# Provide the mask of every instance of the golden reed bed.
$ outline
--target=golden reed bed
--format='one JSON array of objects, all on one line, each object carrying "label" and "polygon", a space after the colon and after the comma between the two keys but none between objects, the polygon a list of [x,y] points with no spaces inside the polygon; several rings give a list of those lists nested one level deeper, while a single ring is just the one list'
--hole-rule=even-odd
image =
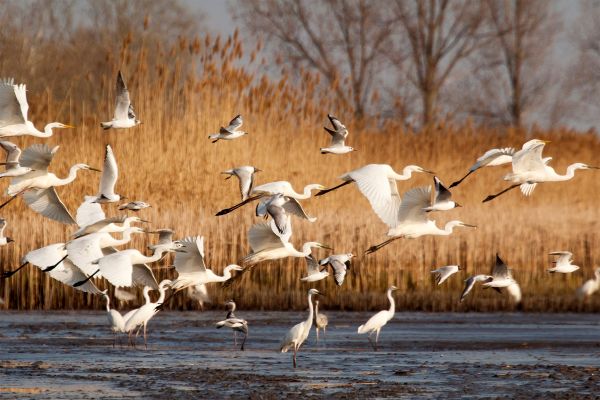
[{"label": "golden reed bed", "polygon": [[[226,42],[208,39],[189,43],[184,41],[166,52],[178,60],[167,66],[148,61],[157,55],[143,48],[132,53],[123,48],[124,72],[136,111],[144,125],[128,130],[103,132],[98,123],[112,114],[115,66],[109,59],[97,75],[72,79],[72,90],[66,98],[54,99],[52,87],[28,93],[32,117],[37,125],[56,120],[76,125],[77,129],[60,131],[44,143],[62,146],[51,167],[60,177],[77,161],[100,167],[106,143],[112,144],[121,171],[117,190],[129,198],[149,201],[154,207],[140,213],[156,228],[173,227],[179,239],[188,235],[205,235],[207,264],[219,271],[228,263],[236,263],[250,251],[246,238],[248,228],[257,221],[252,205],[220,218],[214,213],[240,200],[236,181],[225,181],[220,172],[231,167],[251,164],[265,170],[257,175],[258,184],[275,180],[290,180],[298,190],[308,183],[339,184],[338,175],[369,163],[388,163],[398,170],[413,163],[435,171],[446,185],[462,176],[478,156],[491,147],[519,146],[531,136],[551,140],[545,154],[554,157],[552,164],[562,174],[566,165],[577,161],[599,165],[600,141],[596,134],[556,130],[521,132],[443,123],[417,134],[394,122],[354,121],[342,101],[322,96],[317,78],[303,72],[302,85],[295,86],[284,70],[279,80],[266,79],[261,72],[265,67],[256,57],[256,50],[245,55],[237,38]],[[576,178],[568,182],[539,185],[532,198],[523,198],[517,190],[483,205],[484,197],[507,186],[501,178],[509,167],[495,167],[476,172],[452,192],[463,208],[433,215],[440,225],[453,218],[479,226],[476,230],[458,228],[452,236],[398,241],[369,256],[361,256],[366,248],[385,239],[386,228],[353,185],[303,203],[310,214],[319,217],[316,223],[294,220],[293,244],[316,240],[333,246],[336,252],[352,252],[358,255],[343,287],[336,287],[332,280],[318,282],[313,286],[327,293],[322,306],[326,309],[364,310],[387,307],[384,289],[391,284],[398,286],[398,307],[405,310],[452,311],[514,310],[507,296],[477,287],[463,304],[458,303],[464,279],[471,274],[489,272],[497,251],[508,264],[523,289],[523,309],[533,311],[600,311],[600,294],[580,303],[574,291],[600,265],[599,224],[600,173],[593,171],[577,171]],[[290,259],[261,264],[230,289],[214,285],[209,288],[215,307],[233,296],[241,308],[272,309],[303,309],[307,284],[299,281],[306,267],[303,259]],[[30,267],[0,284],[0,298],[12,309],[84,309],[101,307],[103,299],[80,293],[48,278],[36,268]],[[0,211],[9,223],[6,234],[17,241],[0,249],[0,271],[15,268],[26,251],[67,240],[72,229],[34,214],[19,200]],[[329,111],[345,122],[351,132],[349,144],[359,150],[344,156],[321,155],[318,149],[329,141],[322,127]],[[84,171],[74,183],[58,191],[73,213],[85,194],[96,193],[99,175]],[[234,141],[211,144],[206,136],[240,112],[249,135]],[[581,270],[567,276],[547,274],[548,251],[571,250]],[[437,288],[429,271],[446,264],[460,264],[468,271],[454,276]],[[431,176],[419,173],[411,180],[397,183],[401,194],[414,186],[432,184]],[[77,97],[77,84],[97,86],[99,100]],[[170,309],[190,309],[198,306],[182,294],[172,298]],[[14,141],[23,148],[42,139],[18,138]],[[175,276],[171,269],[156,270],[157,279]],[[132,244],[141,249],[150,238],[137,238]],[[108,215],[118,214],[115,204],[105,206]],[[169,258],[154,267],[170,265]],[[327,256],[322,249],[315,256]],[[27,83],[39,77],[27,77]]]}]

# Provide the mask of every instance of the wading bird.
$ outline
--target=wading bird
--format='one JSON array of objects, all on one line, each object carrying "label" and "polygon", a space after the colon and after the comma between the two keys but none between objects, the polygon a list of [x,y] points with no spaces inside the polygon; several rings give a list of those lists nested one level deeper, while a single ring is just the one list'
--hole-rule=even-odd
[{"label": "wading bird", "polygon": [[[393,318],[395,311],[395,304],[394,299],[392,295],[393,290],[394,291],[398,289],[394,286],[390,286],[387,291],[387,296],[389,300],[390,304],[389,310],[383,310],[379,312],[372,317],[364,324],[358,327],[358,334],[363,334],[367,333],[369,341],[373,347],[374,350],[377,351],[378,339],[380,331],[387,323],[389,321]],[[375,342],[372,341],[371,336],[374,332],[376,335]]]},{"label": "wading bird", "polygon": [[165,293],[171,283],[171,280],[162,280],[158,286],[159,294],[158,301],[145,304],[141,307],[126,320],[125,331],[129,333],[130,342],[135,348],[135,339],[131,342],[131,333],[136,327],[143,326],[144,345],[147,350],[147,324],[159,310],[157,308],[158,305],[163,303],[165,297]]},{"label": "wading bird", "polygon": [[224,171],[220,174],[224,174],[228,175],[226,179],[230,179],[233,175],[238,179],[239,183],[239,188],[241,196],[241,200],[243,201],[247,199],[254,186],[254,174],[263,171],[253,166],[241,166]]},{"label": "wading bird", "polygon": [[437,285],[440,285],[452,275],[456,273],[460,270],[461,270],[461,267],[457,265],[451,265],[447,266],[441,267],[430,272],[435,275]]},{"label": "wading bird", "polygon": [[590,296],[597,291],[600,290],[600,268],[596,268],[594,272],[594,278],[587,280],[582,286],[577,289],[576,293],[577,297],[581,300],[585,298]]},{"label": "wading bird", "polygon": [[571,264],[573,260],[572,258],[573,254],[568,251],[557,251],[549,253],[549,255],[558,256],[557,260],[553,262],[555,264],[552,268],[548,269],[548,272],[553,273],[571,273],[580,269],[580,267],[575,265]]},{"label": "wading bird", "polygon": [[322,269],[318,261],[311,255],[305,257],[307,267],[307,276],[299,279],[302,281],[307,282],[313,282],[321,280],[326,278],[330,275],[326,267]]},{"label": "wading bird", "polygon": [[321,313],[319,313],[319,302],[317,299],[315,302],[315,320],[316,336],[317,344],[319,341],[319,330],[322,329],[324,337],[325,337],[326,333],[326,328],[328,324],[328,318],[325,314]]},{"label": "wading bird", "polygon": [[333,129],[326,127],[323,128],[331,135],[331,143],[329,147],[321,148],[321,154],[325,154],[329,153],[334,154],[344,154],[356,150],[352,147],[345,145],[345,141],[348,135],[348,131],[346,127],[335,117],[328,113],[328,117],[333,127]]},{"label": "wading bird", "polygon": [[225,215],[250,202],[269,196],[280,194],[286,197],[292,198],[297,200],[310,199],[312,190],[321,190],[326,188],[319,184],[310,184],[305,186],[302,193],[299,193],[294,190],[290,182],[286,181],[277,181],[260,185],[254,188],[247,199],[231,207],[222,210],[217,213],[216,216]]},{"label": "wading bird", "polygon": [[21,158],[21,165],[33,169],[29,173],[12,178],[6,193],[12,197],[2,204],[0,208],[4,207],[19,195],[22,194],[25,201],[31,209],[50,219],[66,224],[75,224],[76,222],[58,196],[55,187],[66,185],[74,181],[79,170],[87,170],[100,171],[85,164],[76,164],[71,167],[68,177],[61,179],[52,173],[48,172],[48,167],[59,147],[59,145],[51,149],[45,144],[34,144],[25,150]]},{"label": "wading bird", "polygon": [[52,136],[54,128],[74,128],[72,126],[57,122],[50,123],[45,126],[44,131],[40,131],[35,128],[32,122],[27,119],[28,108],[29,108],[26,95],[26,84],[14,84],[13,78],[6,78],[0,81],[0,137],[17,136],[27,135],[44,138]]},{"label": "wading bird", "polygon": [[115,193],[115,186],[118,179],[118,166],[114,154],[110,145],[106,145],[104,161],[98,194],[93,202],[100,203],[109,203],[118,202],[123,197],[120,195]]},{"label": "wading bird", "polygon": [[286,334],[280,345],[280,351],[283,353],[290,351],[288,350],[293,350],[293,367],[296,368],[296,356],[301,346],[307,338],[311,330],[314,316],[314,312],[312,300],[312,295],[321,295],[317,289],[308,289],[308,300],[309,312],[308,317],[305,321],[298,324],[291,328]]},{"label": "wading bird", "polygon": [[4,229],[5,231],[7,225],[7,221],[3,218],[0,218],[0,246],[3,246],[8,244],[9,243],[14,242],[14,240],[9,237],[5,237],[4,234]]},{"label": "wading bird", "polygon": [[238,114],[230,121],[228,127],[221,127],[218,133],[212,134],[207,137],[212,140],[213,138],[212,143],[215,143],[219,140],[232,140],[248,134],[249,133],[239,130],[243,123],[242,117]]},{"label": "wading bird", "polygon": [[340,286],[343,284],[347,271],[351,268],[351,264],[350,260],[355,256],[351,253],[343,254],[332,255],[319,261],[320,265],[327,265],[331,266],[334,272],[334,278],[337,285]]},{"label": "wading bird", "polygon": [[284,234],[277,233],[277,228],[272,219],[269,224],[263,223],[254,225],[249,229],[248,238],[252,252],[242,260],[245,266],[252,266],[262,261],[279,259],[289,257],[306,257],[310,255],[312,247],[332,250],[331,248],[318,242],[307,242],[303,244],[301,251],[296,250],[289,241],[292,234],[291,223],[288,215],[288,220],[287,224],[289,228]]},{"label": "wading bird", "polygon": [[232,329],[234,338],[234,346],[237,346],[237,332],[240,332],[244,334],[244,338],[242,342],[240,350],[244,351],[245,342],[247,338],[248,334],[248,324],[246,320],[242,319],[236,317],[234,313],[236,306],[235,302],[232,299],[225,304],[228,308],[228,312],[225,320],[220,321],[216,323],[216,328],[219,329],[225,327]]},{"label": "wading bird", "polygon": [[390,228],[387,235],[393,237],[366,250],[365,254],[369,254],[374,252],[394,241],[401,238],[415,238],[427,235],[436,235],[447,236],[453,233],[453,227],[476,227],[457,220],[449,221],[442,230],[437,227],[435,221],[428,219],[425,208],[431,205],[431,186],[414,188],[405,193],[403,201],[398,200],[396,212],[394,218],[388,225]]},{"label": "wading bird", "polygon": [[6,151],[7,155],[5,165],[6,172],[0,173],[0,178],[7,177],[16,177],[24,175],[32,171],[32,169],[28,167],[21,166],[20,161],[21,151],[19,147],[12,143],[8,141],[0,141],[0,146]]},{"label": "wading bird", "polygon": [[116,93],[117,95],[114,116],[112,120],[108,122],[101,122],[101,126],[105,131],[111,128],[120,129],[131,128],[141,123],[141,121],[137,119],[130,99],[130,95],[123,78],[121,71],[119,71],[117,76],[116,85]]},{"label": "wading bird", "polygon": [[437,177],[434,177],[435,193],[434,199],[433,203],[429,206],[424,208],[424,211],[428,212],[435,211],[445,211],[450,210],[457,207],[462,207],[461,205],[451,199],[452,195],[450,191],[445,187]]},{"label": "wading bird", "polygon": [[106,301],[107,318],[114,336],[113,344],[113,348],[115,347],[118,340],[118,334],[125,332],[125,321],[122,315],[116,310],[110,308],[110,299],[107,293],[108,289],[101,292],[103,296]]},{"label": "wading bird", "polygon": [[120,210],[139,211],[146,208],[152,207],[151,205],[145,202],[141,201],[133,201],[128,203],[119,205],[118,209]]}]

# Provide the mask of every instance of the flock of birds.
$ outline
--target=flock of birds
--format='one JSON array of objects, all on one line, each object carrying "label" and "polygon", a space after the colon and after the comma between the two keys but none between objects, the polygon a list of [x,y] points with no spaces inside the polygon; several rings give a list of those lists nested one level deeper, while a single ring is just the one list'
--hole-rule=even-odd
[{"label": "flock of birds", "polygon": [[[216,273],[205,263],[204,236],[193,236],[174,241],[174,231],[170,229],[146,230],[134,224],[147,222],[136,216],[105,217],[102,204],[119,202],[125,198],[114,191],[119,171],[111,145],[106,145],[102,173],[97,194],[85,196],[74,218],[56,193],[56,187],[67,185],[76,179],[79,171],[100,171],[84,163],[73,164],[67,177],[62,180],[48,170],[60,147],[51,148],[45,144],[34,144],[22,152],[17,145],[5,140],[0,141],[0,145],[6,153],[5,171],[0,176],[10,178],[6,200],[1,209],[20,196],[31,209],[47,218],[75,227],[68,242],[51,244],[28,252],[17,269],[4,272],[2,278],[8,278],[29,264],[35,265],[51,277],[78,290],[105,297],[109,322],[117,343],[119,334],[127,333],[132,347],[141,329],[147,346],[146,329],[149,321],[173,295],[187,288],[189,295],[201,301],[208,301],[206,285],[219,282],[229,285],[260,262],[291,257],[306,259],[307,273],[301,280],[310,283],[330,278],[330,268],[336,284],[341,286],[355,256],[351,253],[333,254],[320,260],[311,255],[314,248],[332,249],[318,241],[305,242],[299,250],[291,242],[293,217],[313,222],[317,219],[305,211],[300,202],[312,196],[321,196],[353,183],[366,198],[375,213],[388,227],[387,240],[368,248],[364,254],[370,254],[401,238],[412,239],[427,235],[451,235],[455,228],[475,228],[470,224],[454,219],[441,228],[430,218],[431,212],[446,212],[460,206],[453,198],[449,188],[455,187],[480,168],[511,164],[513,170],[503,178],[512,184],[498,193],[487,197],[484,203],[518,187],[525,196],[530,196],[538,184],[572,179],[576,170],[599,169],[582,163],[570,164],[565,175],[558,174],[549,164],[551,157],[541,157],[547,141],[534,139],[525,143],[519,151],[509,148],[492,149],[480,156],[464,177],[447,187],[435,175],[433,189],[429,186],[415,187],[400,195],[395,181],[408,181],[414,173],[434,173],[419,166],[409,164],[399,174],[388,164],[370,164],[341,175],[341,183],[331,188],[309,183],[298,193],[287,180],[255,185],[255,174],[261,170],[253,166],[242,166],[222,172],[229,178],[237,177],[242,202],[217,212],[217,216],[224,215],[252,202],[257,202],[255,214],[269,220],[249,227],[248,236],[251,252],[238,264],[230,264],[224,268],[222,275]],[[0,82],[0,139],[26,135],[44,138],[51,137],[55,128],[73,128],[58,122],[48,123],[41,132],[29,120],[25,85],[6,78]],[[460,300],[464,300],[478,282],[485,288],[492,288],[499,292],[505,289],[519,303],[521,299],[521,290],[506,263],[497,255],[490,275],[479,274],[467,278]],[[296,356],[315,322],[318,336],[321,328],[325,334],[328,318],[314,308],[312,298],[322,294],[312,287],[307,294],[309,312],[306,320],[296,325],[285,335],[280,348],[281,352],[293,351],[293,365],[296,366]],[[117,97],[113,120],[100,123],[103,129],[129,129],[141,123],[135,114],[123,76],[119,71],[116,86]],[[358,334],[366,334],[376,351],[381,328],[394,317],[395,307],[393,293],[397,288],[393,285],[386,291],[391,308],[379,312],[358,328]],[[135,296],[122,288],[143,287],[144,305],[123,315],[111,307],[108,292],[97,287],[97,278],[103,278],[115,288],[115,297],[124,301]],[[327,115],[332,126],[324,128],[331,137],[331,145],[320,149],[321,153],[342,155],[356,150],[346,144],[348,131],[341,121],[332,115]],[[248,334],[248,322],[235,316],[235,301],[227,301],[228,312],[225,319],[216,323],[217,328],[233,329],[235,345],[237,332],[243,333],[242,351]],[[237,115],[217,133],[208,136],[213,142],[235,140],[248,134],[241,129],[243,122],[241,115]],[[157,282],[150,264],[157,262],[169,253],[175,253],[174,262],[177,278]],[[148,247],[152,254],[148,256],[137,249],[118,250],[117,247],[127,245],[135,234],[154,233],[159,235],[158,241]],[[565,251],[550,253],[558,258],[550,272],[567,274],[580,268],[572,264],[572,253]],[[462,268],[457,264],[433,270],[438,286]],[[600,268],[595,270],[595,278],[585,283],[579,290],[581,296],[589,295],[600,288]],[[152,206],[142,200],[119,204],[118,209],[136,212]],[[8,223],[0,219],[0,247],[14,241],[3,235]],[[159,291],[159,297],[155,302],[150,299],[150,291]],[[112,235],[121,233],[121,239]]]}]

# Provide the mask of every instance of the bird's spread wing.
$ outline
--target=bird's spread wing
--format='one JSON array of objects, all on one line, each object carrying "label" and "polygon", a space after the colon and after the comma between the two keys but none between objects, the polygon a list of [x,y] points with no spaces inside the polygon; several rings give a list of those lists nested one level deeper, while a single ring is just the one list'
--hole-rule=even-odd
[{"label": "bird's spread wing", "polygon": [[253,252],[256,253],[260,251],[274,249],[279,248],[284,246],[280,238],[273,230],[270,225],[263,223],[253,225],[249,230],[248,235],[248,240]]},{"label": "bird's spread wing", "polygon": [[461,295],[460,301],[462,302],[475,285],[476,279],[475,277],[470,277],[466,280],[465,281],[465,286],[463,291]]},{"label": "bird's spread wing", "polygon": [[106,216],[100,204],[93,201],[97,198],[94,196],[86,196],[85,200],[78,208],[76,214],[76,221],[78,226],[83,227],[93,224],[106,218]]},{"label": "bird's spread wing", "polygon": [[287,213],[292,214],[301,218],[309,220],[310,222],[314,222],[317,218],[308,216],[307,214],[301,205],[296,199],[292,198],[285,198],[288,200],[284,203],[283,207]]},{"label": "bird's spread wing", "polygon": [[278,229],[279,233],[283,234],[287,229],[288,217],[284,208],[273,204],[269,204],[266,208],[267,212],[273,220],[277,229]]},{"label": "bird's spread wing", "polygon": [[71,241],[66,244],[66,248],[70,259],[74,264],[88,274],[92,274],[96,268],[90,265],[93,262],[105,256],[100,246],[101,234],[91,234],[93,235],[84,236]]},{"label": "bird's spread wing", "polygon": [[171,243],[174,233],[174,231],[170,229],[160,229],[159,231],[158,229],[159,235],[159,239],[157,244],[162,245],[160,244],[164,244]]},{"label": "bird's spread wing", "polygon": [[[0,81],[0,127],[25,123],[27,119],[27,113],[28,107],[25,95],[25,84],[15,85],[13,79],[6,79],[6,78]],[[23,100],[23,104],[19,102]]]},{"label": "bird's spread wing", "polygon": [[116,87],[116,95],[117,93],[116,102],[115,113],[114,118],[117,120],[127,120],[129,117],[130,102],[130,98],[129,93],[122,76],[121,71],[119,71],[117,76]]},{"label": "bird's spread wing", "polygon": [[229,124],[226,129],[227,131],[232,132],[238,129],[242,126],[243,122],[241,115],[237,114],[229,123]]},{"label": "bird's spread wing", "polygon": [[530,196],[533,192],[537,185],[537,183],[524,183],[520,185],[520,189],[523,195],[526,196]]},{"label": "bird's spread wing", "polygon": [[6,220],[4,218],[0,218],[0,236],[3,235],[4,229],[6,228],[7,224]]},{"label": "bird's spread wing", "polygon": [[123,223],[126,217],[124,215],[119,217],[112,217],[104,219],[83,227],[74,233],[73,236],[78,237],[88,234],[96,232],[103,228],[112,223]]},{"label": "bird's spread wing", "polygon": [[347,265],[350,263],[346,264],[345,264],[336,259],[330,259],[330,264],[334,271],[334,276],[337,286],[341,286],[343,282],[346,275],[347,269]]},{"label": "bird's spread wing", "polygon": [[510,276],[510,272],[507,265],[502,261],[502,260],[497,254],[495,264],[492,270],[492,276],[495,278],[505,278]]},{"label": "bird's spread wing", "polygon": [[307,274],[310,275],[315,274],[320,272],[320,266],[319,264],[312,255],[310,255],[306,257],[305,258],[307,265]]},{"label": "bird's spread wing", "polygon": [[244,198],[248,196],[252,188],[253,182],[253,173],[245,169],[237,169],[233,171],[239,181],[239,189],[242,196]]},{"label": "bird's spread wing", "polygon": [[346,128],[336,117],[330,114],[328,114],[328,118],[336,131],[343,130],[347,129]]},{"label": "bird's spread wing", "polygon": [[545,165],[541,157],[543,149],[545,145],[543,143],[536,145],[529,149],[517,151],[513,156],[513,172],[518,173],[528,172],[532,171],[543,170]]},{"label": "bird's spread wing", "polygon": [[134,300],[138,297],[137,296],[136,294],[120,288],[115,288],[114,293],[114,295],[118,300],[126,302]]},{"label": "bird's spread wing", "polygon": [[107,144],[105,154],[102,174],[100,184],[100,194],[105,196],[110,197],[115,195],[114,190],[118,177],[118,166],[111,147]]},{"label": "bird's spread wing", "polygon": [[67,255],[64,243],[56,243],[37,249],[33,250],[29,252],[25,255],[24,260],[38,267],[43,268],[47,267],[56,263],[60,261],[63,257]]},{"label": "bird's spread wing", "polygon": [[131,263],[131,259],[129,255],[123,252],[118,252],[101,258],[98,262],[98,266],[103,277],[107,279],[112,284],[115,286],[122,286],[129,287],[133,286],[133,267]]},{"label": "bird's spread wing", "polygon": [[434,177],[435,189],[435,201],[436,203],[441,202],[448,201],[450,200],[452,195],[451,193],[442,183],[437,177]]},{"label": "bird's spread wing", "polygon": [[22,155],[20,159],[20,164],[24,167],[28,167],[34,170],[41,171],[47,171],[48,167],[59,148],[59,146],[55,146],[52,150],[48,145],[44,144],[33,144],[33,145],[24,150]]},{"label": "bird's spread wing", "polygon": [[206,267],[204,259],[203,237],[199,236],[187,237],[177,242],[181,244],[181,248],[177,249],[176,252],[174,264],[176,269],[179,274],[184,273],[201,272],[206,271]]},{"label": "bird's spread wing", "polygon": [[345,140],[347,135],[347,131],[343,130],[344,133],[336,132],[332,134],[331,141],[331,146],[333,147],[340,146],[344,146],[345,144]]},{"label": "bird's spread wing", "polygon": [[552,252],[548,254],[551,255],[559,256],[557,260],[556,261],[557,264],[569,264],[572,260],[572,253],[567,251],[555,251],[557,252]]},{"label": "bird's spread wing", "polygon": [[430,185],[425,187],[420,187],[414,188],[406,192],[398,213],[398,220],[403,223],[427,223],[427,213],[422,209],[431,205],[431,189]]},{"label": "bird's spread wing", "polygon": [[508,156],[512,156],[516,153],[514,148],[502,148],[500,149],[491,149],[486,152],[476,160],[478,162],[474,165],[478,166],[475,169],[482,167],[490,163],[497,158],[504,155]]},{"label": "bird's spread wing", "polygon": [[522,297],[522,294],[520,286],[515,282],[506,288],[509,294],[513,299],[516,303],[522,302],[521,301]]},{"label": "bird's spread wing", "polygon": [[[72,263],[69,259],[65,259],[60,265],[48,272],[51,277],[71,287],[76,283],[84,280],[88,277],[82,270]],[[89,293],[97,295],[102,293],[95,285],[92,280],[88,280],[83,284],[74,288],[87,293]]]},{"label": "bird's spread wing", "polygon": [[[6,163],[15,166],[19,164],[20,154],[21,156],[21,151],[18,146],[11,142],[7,141],[0,141],[0,146],[6,151],[7,155],[6,159]],[[7,170],[9,167],[7,164]]]},{"label": "bird's spread wing", "polygon": [[402,202],[395,181],[375,172],[371,174],[363,169],[351,172],[348,174],[356,183],[360,191],[368,200],[377,216],[386,224],[390,227],[395,227],[398,222],[398,211]]},{"label": "bird's spread wing", "polygon": [[66,224],[75,224],[77,223],[58,196],[54,187],[51,187],[46,189],[29,189],[24,193],[23,198],[30,208],[48,218]]},{"label": "bird's spread wing", "polygon": [[134,284],[141,287],[148,286],[157,291],[159,287],[155,277],[151,269],[148,265],[144,264],[134,264],[132,271],[132,279]]}]

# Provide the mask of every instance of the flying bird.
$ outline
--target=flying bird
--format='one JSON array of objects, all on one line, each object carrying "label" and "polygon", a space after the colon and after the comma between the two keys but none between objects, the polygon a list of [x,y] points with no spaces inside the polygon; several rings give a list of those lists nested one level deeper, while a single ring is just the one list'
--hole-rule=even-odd
[{"label": "flying bird", "polygon": [[323,128],[331,135],[331,143],[329,147],[321,148],[321,154],[325,154],[329,153],[334,154],[344,154],[356,150],[352,147],[345,145],[345,141],[348,135],[348,131],[346,127],[335,117],[328,113],[328,117],[333,127],[333,129],[326,127]]},{"label": "flying bird", "polygon": [[586,297],[590,296],[600,289],[600,268],[596,268],[594,272],[594,278],[590,279],[583,283],[583,285],[577,289],[576,294],[578,299],[582,300]]},{"label": "flying bird", "polygon": [[239,188],[241,195],[241,200],[243,201],[247,199],[254,186],[254,174],[263,171],[253,166],[242,166],[223,171],[222,174],[228,175],[226,179],[230,179],[233,175],[238,179],[239,183]]},{"label": "flying bird", "polygon": [[118,209],[121,210],[125,210],[134,211],[136,212],[146,208],[152,207],[151,205],[145,202],[141,201],[133,201],[128,203],[119,205]]},{"label": "flying bird", "polygon": [[116,86],[116,93],[117,95],[114,116],[112,120],[108,122],[101,122],[101,126],[105,131],[112,128],[117,129],[121,129],[130,128],[141,124],[141,121],[137,119],[130,99],[130,95],[123,78],[121,71],[119,71],[117,75]]},{"label": "flying bird", "polygon": [[221,127],[218,133],[209,135],[208,138],[213,139],[211,143],[215,143],[219,140],[233,140],[249,133],[244,131],[239,130],[243,123],[242,117],[238,114],[230,121],[228,127]]},{"label": "flying bird", "polygon": [[307,266],[307,276],[299,279],[302,281],[307,282],[315,282],[326,278],[329,276],[329,272],[327,271],[327,267],[322,268],[318,261],[311,255],[309,255],[305,258]]},{"label": "flying bird", "polygon": [[502,288],[506,288],[510,296],[514,299],[516,303],[520,303],[521,299],[521,292],[520,287],[512,275],[511,271],[498,255],[496,253],[496,260],[490,277],[482,284],[484,288],[490,287],[499,292],[500,294]]},{"label": "flying bird", "polygon": [[[379,334],[383,326],[385,326],[393,317],[395,313],[395,303],[392,294],[393,290],[394,291],[398,289],[394,286],[390,286],[387,291],[387,296],[389,300],[390,304],[389,310],[383,310],[379,312],[373,316],[364,324],[358,327],[358,334],[363,334],[367,333],[369,341],[376,352],[377,350],[378,340]],[[372,341],[371,336],[374,332],[376,335],[375,342]]]},{"label": "flying bird", "polygon": [[6,171],[0,174],[0,178],[7,177],[16,177],[24,175],[32,171],[32,169],[28,167],[21,166],[20,163],[21,149],[16,145],[8,141],[0,141],[0,146],[7,152],[6,162],[4,163]]},{"label": "flying bird", "polygon": [[450,188],[457,186],[463,181],[470,175],[474,172],[481,168],[486,167],[498,166],[500,165],[507,164],[512,162],[512,157],[515,152],[515,148],[508,147],[504,148],[492,149],[487,151],[481,156],[477,158],[476,163],[472,165],[466,175],[451,184]]},{"label": "flying bird", "polygon": [[272,218],[279,232],[283,234],[287,228],[287,223],[289,215],[294,215],[312,222],[316,221],[316,217],[310,217],[305,211],[298,201],[292,197],[288,197],[278,193],[260,201],[256,209],[256,216],[267,218],[269,216]]},{"label": "flying bird", "polygon": [[308,300],[309,312],[308,317],[305,321],[298,324],[293,327],[287,332],[280,345],[280,351],[283,353],[293,350],[293,367],[296,368],[296,359],[297,353],[304,342],[308,337],[313,324],[314,312],[312,300],[312,295],[321,295],[317,289],[308,289]]},{"label": "flying bird", "polygon": [[99,192],[94,202],[101,203],[109,203],[118,202],[123,197],[120,195],[115,193],[115,186],[118,179],[118,166],[114,154],[110,145],[106,145],[104,163],[99,188]]},{"label": "flying bird", "polygon": [[17,136],[27,135],[44,138],[52,136],[54,128],[74,128],[72,126],[57,122],[53,122],[48,124],[44,127],[44,131],[40,131],[35,128],[32,122],[27,119],[28,108],[29,108],[26,95],[26,84],[14,84],[13,78],[5,78],[0,81],[0,137]]},{"label": "flying bird", "polygon": [[351,253],[341,254],[332,255],[319,261],[320,265],[329,265],[333,269],[335,281],[338,286],[340,286],[343,284],[347,271],[351,268],[351,264],[350,260],[355,256]]},{"label": "flying bird", "polygon": [[479,274],[479,275],[472,276],[465,280],[465,286],[462,293],[460,298],[460,302],[462,302],[474,287],[475,283],[489,281],[487,280],[492,279],[492,276],[488,275]]},{"label": "flying bird", "polygon": [[572,264],[573,259],[572,258],[573,254],[568,251],[557,251],[549,253],[549,255],[558,256],[557,260],[553,262],[555,264],[552,268],[548,269],[548,272],[553,273],[571,273],[580,269],[580,267]]},{"label": "flying bird", "polygon": [[456,273],[460,270],[461,270],[461,267],[457,265],[451,265],[447,266],[441,267],[431,271],[432,274],[435,274],[436,281],[437,285],[440,285],[452,275]]},{"label": "flying bird", "polygon": [[425,212],[438,211],[445,211],[450,210],[457,207],[462,207],[461,205],[451,199],[452,195],[451,192],[447,189],[437,177],[434,177],[434,184],[435,192],[434,199],[433,203],[429,206],[424,208]]}]

